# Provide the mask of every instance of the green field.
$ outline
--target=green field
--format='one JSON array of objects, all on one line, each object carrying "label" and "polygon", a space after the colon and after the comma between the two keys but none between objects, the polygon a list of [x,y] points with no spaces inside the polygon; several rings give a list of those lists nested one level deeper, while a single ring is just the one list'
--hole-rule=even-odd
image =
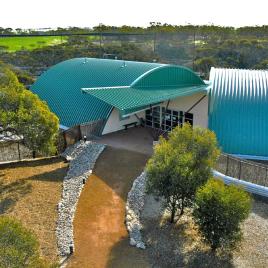
[{"label": "green field", "polygon": [[67,41],[67,37],[55,36],[49,36],[45,37],[43,36],[37,37],[1,37],[0,40],[0,49],[6,50],[10,52],[12,52],[20,50],[32,50],[36,48],[38,48],[46,46],[50,46],[60,44]]}]

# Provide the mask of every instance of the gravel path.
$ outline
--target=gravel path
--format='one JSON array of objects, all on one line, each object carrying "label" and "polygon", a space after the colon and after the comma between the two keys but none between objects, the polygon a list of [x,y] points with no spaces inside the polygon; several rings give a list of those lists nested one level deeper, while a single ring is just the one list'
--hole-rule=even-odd
[{"label": "gravel path", "polygon": [[85,182],[88,178],[91,173],[95,163],[98,157],[105,147],[105,145],[94,143],[89,141],[85,142],[81,141],[72,146],[68,147],[62,156],[66,158],[70,163],[69,168],[67,174],[64,179],[63,184],[62,198],[58,206],[58,218],[56,232],[57,237],[58,241],[58,246],[59,252],[61,256],[65,256],[70,254],[71,248],[74,250],[73,232],[73,220],[76,207],[78,200]]}]

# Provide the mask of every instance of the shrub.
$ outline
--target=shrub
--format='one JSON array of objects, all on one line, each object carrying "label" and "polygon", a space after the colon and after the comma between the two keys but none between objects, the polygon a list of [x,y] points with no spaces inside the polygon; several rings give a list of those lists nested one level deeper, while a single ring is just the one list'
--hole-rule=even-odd
[{"label": "shrub", "polygon": [[250,195],[240,188],[233,185],[227,186],[221,181],[213,179],[210,179],[206,184],[197,191],[195,203],[196,203],[193,214],[196,222],[205,240],[210,246],[213,252],[220,247],[224,246],[229,248],[234,247],[241,238],[241,231],[240,224],[248,217],[251,207],[251,200]]},{"label": "shrub", "polygon": [[208,180],[211,176],[211,169],[215,164],[215,162],[219,154],[216,138],[214,133],[207,129],[199,128],[192,128],[189,124],[185,124],[182,128],[178,127],[173,130],[169,135],[169,139],[160,138],[160,143],[155,148],[152,158],[149,160],[146,168],[147,172],[147,191],[165,199],[165,206],[171,213],[171,222],[174,222],[176,214],[182,215],[185,207],[192,205],[196,190]]},{"label": "shrub", "polygon": [[8,267],[17,268],[27,267],[38,268],[47,267],[45,263],[40,259],[39,254],[39,245],[37,240],[34,234],[30,231],[23,227],[21,223],[13,219],[9,218],[5,216],[1,216],[0,219],[0,267],[10,268]]}]

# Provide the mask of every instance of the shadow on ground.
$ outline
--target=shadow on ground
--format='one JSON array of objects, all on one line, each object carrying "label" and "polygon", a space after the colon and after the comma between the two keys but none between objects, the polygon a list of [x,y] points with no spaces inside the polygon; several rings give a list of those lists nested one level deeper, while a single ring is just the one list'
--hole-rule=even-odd
[{"label": "shadow on ground", "polygon": [[0,185],[0,214],[3,214],[9,210],[12,210],[18,200],[27,194],[31,192],[32,188],[31,184],[25,180],[19,180],[17,181],[5,184],[1,180]]},{"label": "shadow on ground", "polygon": [[42,181],[57,182],[62,181],[62,179],[67,173],[68,167],[60,167],[62,168],[58,168],[51,171],[45,172],[31,176],[27,178],[26,179],[26,180],[31,181]]},{"label": "shadow on ground", "polygon": [[[106,184],[118,195],[122,198],[123,201],[126,201],[128,193],[130,189],[135,178],[141,174],[149,157],[148,155],[137,152],[130,151],[123,149],[117,149],[107,146],[104,152],[99,157],[94,169],[94,174],[100,178]],[[118,187],[118,184],[124,188]]]},{"label": "shadow on ground", "polygon": [[60,157],[56,157],[54,158],[50,158],[27,161],[29,160],[23,160],[18,162],[2,164],[0,166],[0,170],[3,170],[7,168],[12,169],[23,167],[36,167],[41,166],[50,165],[54,163],[58,163],[64,161],[64,158]]}]

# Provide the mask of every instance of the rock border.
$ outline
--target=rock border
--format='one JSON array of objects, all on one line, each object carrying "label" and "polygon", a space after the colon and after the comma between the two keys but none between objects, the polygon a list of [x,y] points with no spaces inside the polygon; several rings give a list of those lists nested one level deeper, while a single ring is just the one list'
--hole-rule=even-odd
[{"label": "rock border", "polygon": [[142,172],[140,176],[137,177],[134,181],[131,189],[128,194],[126,205],[126,215],[125,222],[130,238],[130,244],[131,246],[135,246],[138,248],[144,249],[146,248],[145,243],[144,243],[142,238],[141,231],[143,227],[141,221],[141,212],[144,206],[145,198],[146,176],[146,172]]},{"label": "rock border", "polygon": [[86,181],[92,172],[94,166],[96,161],[101,153],[105,149],[105,145],[89,141],[80,141],[67,148],[62,155],[67,161],[70,161],[69,168],[67,174],[64,178],[63,183],[62,196],[61,200],[58,205],[58,218],[56,230],[56,234],[58,246],[59,253],[61,257],[67,256],[73,253],[74,249],[73,222],[73,220],[80,194]]}]

